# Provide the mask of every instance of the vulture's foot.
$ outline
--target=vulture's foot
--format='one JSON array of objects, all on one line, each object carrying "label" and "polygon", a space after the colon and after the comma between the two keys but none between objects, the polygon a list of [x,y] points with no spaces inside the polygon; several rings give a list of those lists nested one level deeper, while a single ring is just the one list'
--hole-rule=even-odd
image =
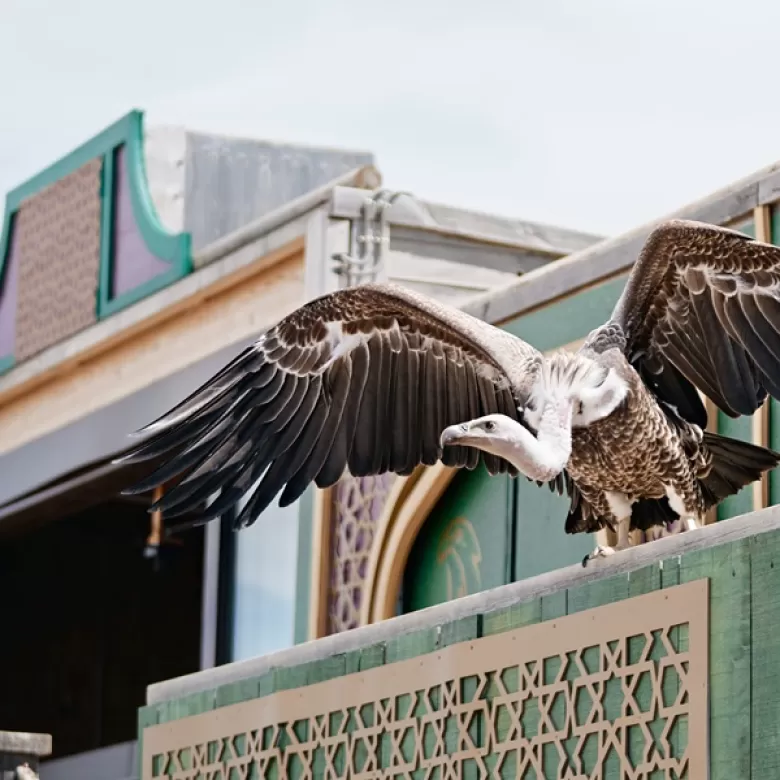
[{"label": "vulture's foot", "polygon": [[584,557],[582,561],[582,566],[586,567],[590,561],[600,558],[605,558],[629,548],[631,545],[627,543],[625,543],[612,546],[603,546],[599,545],[589,554]]}]

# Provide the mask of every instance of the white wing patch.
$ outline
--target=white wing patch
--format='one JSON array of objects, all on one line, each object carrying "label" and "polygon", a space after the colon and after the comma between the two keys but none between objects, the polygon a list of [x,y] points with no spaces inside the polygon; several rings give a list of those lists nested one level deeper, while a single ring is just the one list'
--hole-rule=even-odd
[{"label": "white wing patch", "polygon": [[331,356],[322,368],[323,372],[339,359],[348,354],[362,343],[366,342],[370,336],[369,334],[355,333],[357,334],[345,334],[343,330],[343,326],[341,321],[332,321],[325,324],[328,334],[327,339],[332,349]]}]

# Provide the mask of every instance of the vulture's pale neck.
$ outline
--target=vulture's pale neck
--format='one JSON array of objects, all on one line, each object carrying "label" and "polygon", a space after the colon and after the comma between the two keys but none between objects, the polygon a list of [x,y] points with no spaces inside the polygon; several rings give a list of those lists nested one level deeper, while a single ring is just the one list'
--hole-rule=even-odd
[{"label": "vulture's pale neck", "polygon": [[496,445],[495,454],[499,455],[509,462],[530,479],[546,482],[556,477],[565,467],[571,455],[572,443],[572,402],[568,399],[556,399],[546,404],[542,412],[536,437],[519,422],[507,418],[507,432]]}]

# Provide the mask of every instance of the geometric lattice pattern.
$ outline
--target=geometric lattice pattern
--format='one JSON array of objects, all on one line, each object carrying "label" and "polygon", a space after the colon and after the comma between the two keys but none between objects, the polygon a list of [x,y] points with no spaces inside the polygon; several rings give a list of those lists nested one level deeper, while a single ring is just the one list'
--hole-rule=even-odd
[{"label": "geometric lattice pattern", "polygon": [[396,475],[388,473],[376,476],[361,477],[345,476],[335,485],[330,494],[332,502],[332,527],[330,565],[330,585],[328,603],[328,634],[334,634],[360,626],[360,610],[363,599],[368,565],[377,525]]},{"label": "geometric lattice pattern", "polygon": [[236,778],[331,778],[449,780],[453,778],[559,778],[563,780],[645,780],[707,777],[708,583],[703,580],[533,626],[463,643],[413,659],[300,689],[284,692],[144,730],[143,780],[232,780]]},{"label": "geometric lattice pattern", "polygon": [[18,363],[96,322],[96,307],[100,260],[101,226],[101,180],[102,158],[97,157],[24,201],[17,212],[14,229],[18,234],[19,245],[15,357]]}]

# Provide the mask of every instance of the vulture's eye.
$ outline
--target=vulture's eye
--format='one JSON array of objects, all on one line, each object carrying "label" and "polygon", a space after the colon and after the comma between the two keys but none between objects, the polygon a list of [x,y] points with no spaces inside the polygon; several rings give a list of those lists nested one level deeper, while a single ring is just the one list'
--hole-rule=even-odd
[{"label": "vulture's eye", "polygon": [[491,421],[486,421],[484,424],[484,429],[487,431],[491,431],[495,429],[495,423]]}]

